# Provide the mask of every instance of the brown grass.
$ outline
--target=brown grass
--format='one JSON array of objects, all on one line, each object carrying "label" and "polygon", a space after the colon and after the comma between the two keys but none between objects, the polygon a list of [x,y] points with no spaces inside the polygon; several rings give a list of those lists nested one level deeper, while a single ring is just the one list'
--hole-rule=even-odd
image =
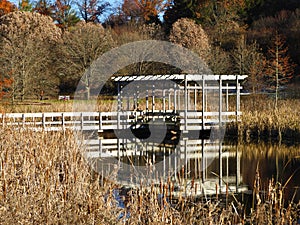
[{"label": "brown grass", "polygon": [[[241,117],[241,122],[238,124],[239,136],[243,138],[244,140],[249,141],[269,140],[282,142],[283,141],[294,142],[300,139],[300,102],[298,99],[280,100],[278,106],[278,107],[275,111],[274,107],[274,103],[272,99],[265,98],[252,96],[250,98],[242,99],[242,105],[241,109],[243,114]],[[232,124],[228,126],[232,129],[237,129],[236,124]]]},{"label": "brown grass", "polygon": [[[263,224],[267,221],[274,220],[278,224],[284,223],[290,224],[296,220],[298,212],[295,203],[286,208],[280,203],[280,193],[276,185],[272,185],[275,189],[272,196],[279,196],[276,201],[272,198],[258,200],[260,193],[258,186],[256,199],[252,214],[248,217],[244,217],[244,210],[241,203],[233,202],[226,207],[220,205],[220,200],[208,202],[194,202],[190,199],[179,198],[177,202],[171,206],[168,202],[169,193],[168,184],[163,184],[161,190],[153,188],[147,189],[142,185],[129,195],[129,199],[126,204],[126,209],[119,208],[112,194],[113,190],[117,186],[110,183],[101,187],[98,175],[93,173],[81,154],[81,149],[76,143],[74,136],[69,132],[35,132],[28,130],[17,130],[1,128],[0,137],[0,212],[1,224],[138,224],[243,224],[249,222],[257,224]],[[130,212],[130,218],[118,219],[121,212],[125,214]],[[165,192],[161,200],[157,196]]]}]

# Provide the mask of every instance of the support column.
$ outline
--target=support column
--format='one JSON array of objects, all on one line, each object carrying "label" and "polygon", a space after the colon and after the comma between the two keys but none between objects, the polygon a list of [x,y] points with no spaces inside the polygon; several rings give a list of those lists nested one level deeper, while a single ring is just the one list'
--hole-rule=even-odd
[{"label": "support column", "polygon": [[154,115],[155,105],[155,85],[153,85],[152,88],[152,112]]},{"label": "support column", "polygon": [[187,90],[188,92],[187,87],[187,77],[188,76],[184,75],[184,115],[185,125],[185,129],[184,129],[187,133],[187,120],[188,104],[188,95]]},{"label": "support column", "polygon": [[236,121],[240,120],[239,119],[240,103],[240,86],[238,78],[238,74],[236,77]]},{"label": "support column", "polygon": [[205,82],[204,77],[203,75],[202,84],[202,130],[206,129],[205,128],[205,116],[204,116],[206,104],[205,103],[206,98],[205,97]]},{"label": "support column", "polygon": [[[163,113],[166,113],[166,98],[165,94],[166,90],[164,88],[163,93]],[[164,117],[165,119],[165,116]]]},{"label": "support column", "polygon": [[238,149],[238,145],[236,145],[236,172],[237,170],[236,175],[236,192],[238,192],[238,188],[240,183],[241,177],[241,172],[240,163],[240,159]]},{"label": "support column", "polygon": [[226,84],[226,112],[230,111],[229,110],[229,100],[228,89],[229,87],[227,82]]},{"label": "support column", "polygon": [[222,110],[223,112],[222,105],[222,78],[220,74],[219,78],[220,76],[219,83],[219,126],[221,130],[222,127]]},{"label": "support column", "polygon": [[[222,129],[222,78],[220,74],[219,85],[219,136],[221,135]],[[220,194],[222,191],[222,181],[223,177],[222,172],[222,143],[220,137],[218,137],[219,145],[219,182]]]},{"label": "support column", "polygon": [[196,87],[197,89],[197,84],[195,84],[195,85],[194,89],[195,87],[194,92],[194,110],[197,111],[197,91]]},{"label": "support column", "polygon": [[178,110],[177,109],[177,101],[176,103],[177,99],[176,94],[176,90],[174,86],[174,111]]}]

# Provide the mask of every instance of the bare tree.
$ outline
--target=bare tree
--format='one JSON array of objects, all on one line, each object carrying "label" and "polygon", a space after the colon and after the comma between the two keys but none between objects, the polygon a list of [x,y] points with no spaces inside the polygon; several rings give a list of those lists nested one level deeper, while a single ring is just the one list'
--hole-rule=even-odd
[{"label": "bare tree", "polygon": [[78,85],[83,85],[87,95],[88,100],[90,97],[90,92],[93,85],[91,82],[91,75],[92,71],[89,71],[91,64],[102,54],[109,50],[113,44],[113,41],[109,32],[107,31],[99,24],[80,22],[71,31],[64,34],[63,39],[62,54],[66,57],[64,57],[62,65],[62,74],[64,75],[64,79],[68,78],[72,79],[76,82],[78,82],[83,74],[85,74],[85,79],[81,79],[83,83]]},{"label": "bare tree", "polygon": [[255,93],[260,90],[265,86],[264,75],[266,64],[266,59],[256,42],[249,44],[247,44],[245,37],[242,35],[239,41],[238,40],[237,46],[231,54],[233,62],[232,65],[232,71],[237,74],[244,74],[248,75],[247,82],[248,87],[251,89],[252,93]]},{"label": "bare tree", "polygon": [[100,18],[110,5],[110,3],[109,2],[105,2],[101,0],[80,0],[76,2],[78,3],[77,4],[80,15],[82,18],[86,23],[90,22],[94,22],[100,23]]},{"label": "bare tree", "polygon": [[58,40],[60,39],[61,33],[60,29],[56,27],[51,18],[38,13],[24,12],[18,11],[6,15],[0,18],[0,28],[1,48],[2,54],[0,55],[1,73],[6,74],[10,73],[13,80],[12,89],[12,101],[18,97],[23,100],[27,97],[38,96],[42,91],[46,93],[49,92],[57,87],[57,83],[55,83],[55,79],[49,68],[53,68],[52,61],[52,52],[51,50]]},{"label": "bare tree", "polygon": [[274,104],[275,109],[277,109],[278,101],[279,89],[280,85],[282,85],[288,82],[293,76],[295,66],[291,61],[287,51],[288,51],[288,49],[285,45],[285,41],[282,35],[279,35],[277,32],[275,36],[273,39],[273,43],[268,52],[269,53],[268,66],[266,73],[272,86],[275,88],[275,106]]}]

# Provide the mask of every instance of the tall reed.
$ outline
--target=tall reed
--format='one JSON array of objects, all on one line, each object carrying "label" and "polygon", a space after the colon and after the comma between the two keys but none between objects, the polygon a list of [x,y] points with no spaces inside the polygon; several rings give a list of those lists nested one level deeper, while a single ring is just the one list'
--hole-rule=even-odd
[{"label": "tall reed", "polygon": [[[278,219],[274,220],[274,224],[292,223],[297,220],[299,204],[291,203],[286,209],[281,202],[279,189],[274,183],[270,188],[270,197],[273,192],[278,198],[270,205],[271,198],[261,198],[261,202],[255,202],[251,216],[246,218],[242,204],[235,201],[228,203],[227,207],[222,206],[222,199],[211,201],[197,201],[193,198],[185,198],[180,195],[176,198],[171,196],[172,185],[170,181],[161,184],[161,188],[155,188],[154,184],[150,188],[142,184],[131,191],[125,196],[125,207],[120,207],[115,194],[119,187],[118,183],[107,182],[101,187],[99,175],[94,172],[81,154],[83,150],[77,143],[71,132],[36,132],[26,129],[12,129],[0,128],[0,212],[1,224],[141,224],[244,224],[248,223],[265,224],[266,217],[270,218],[270,207],[279,211]],[[258,191],[259,197],[262,192]],[[272,186],[276,190],[271,190]]]}]

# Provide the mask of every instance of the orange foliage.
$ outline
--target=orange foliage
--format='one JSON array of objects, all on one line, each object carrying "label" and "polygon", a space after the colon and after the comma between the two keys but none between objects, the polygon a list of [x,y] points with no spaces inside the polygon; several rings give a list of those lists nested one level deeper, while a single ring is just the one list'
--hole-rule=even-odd
[{"label": "orange foliage", "polygon": [[0,0],[0,17],[10,12],[14,11],[16,7],[15,6],[15,5],[10,2],[6,0]]},{"label": "orange foliage", "polygon": [[1,81],[0,82],[0,99],[1,99],[10,92],[9,91],[9,90],[13,82],[13,79],[11,78],[5,78]]},{"label": "orange foliage", "polygon": [[[266,72],[267,75],[271,77],[271,79],[275,80],[277,79],[276,83],[277,82],[279,82],[279,84],[283,84],[287,82],[293,77],[294,73],[295,64],[292,63],[290,58],[288,54],[288,47],[285,47],[285,40],[283,36],[278,34],[277,33],[273,39],[273,46],[268,50],[269,56],[268,68]],[[277,73],[277,78],[276,76]]]},{"label": "orange foliage", "polygon": [[165,9],[169,1],[161,0],[124,0],[122,8],[125,14],[130,16],[139,17],[140,17],[147,21],[149,20],[151,16],[156,16],[162,11]]}]

